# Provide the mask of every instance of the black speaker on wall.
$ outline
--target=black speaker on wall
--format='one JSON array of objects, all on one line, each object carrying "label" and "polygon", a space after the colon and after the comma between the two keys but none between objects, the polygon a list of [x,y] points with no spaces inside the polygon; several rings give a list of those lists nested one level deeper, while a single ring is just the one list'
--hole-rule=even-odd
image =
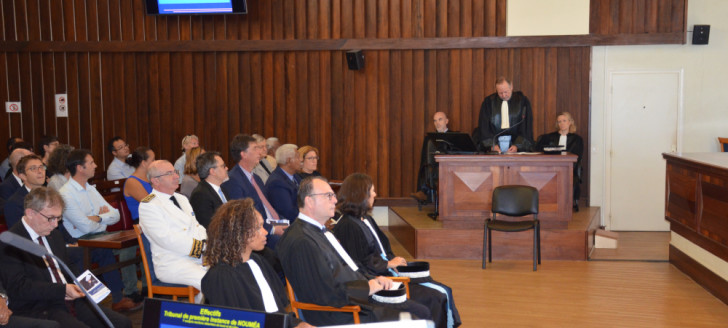
[{"label": "black speaker on wall", "polygon": [[349,69],[354,70],[359,70],[363,68],[364,68],[364,56],[361,50],[351,50],[346,52],[346,56],[348,67]]},{"label": "black speaker on wall", "polygon": [[692,44],[697,45],[707,45],[709,41],[710,25],[694,25],[693,32]]}]

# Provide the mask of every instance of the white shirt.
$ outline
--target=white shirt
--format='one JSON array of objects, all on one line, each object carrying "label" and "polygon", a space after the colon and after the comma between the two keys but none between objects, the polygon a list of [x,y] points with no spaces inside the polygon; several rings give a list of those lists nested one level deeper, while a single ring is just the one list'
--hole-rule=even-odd
[{"label": "white shirt", "polygon": [[[57,282],[49,264],[47,259],[53,261],[56,269],[59,270],[60,267],[55,259],[51,257],[44,257],[43,258],[46,265],[48,269],[48,272],[51,278],[54,283],[60,283],[67,284],[66,280],[62,272],[58,271],[58,274],[61,278],[62,282]],[[27,223],[24,216],[21,220],[25,228],[28,233],[31,240],[36,244],[41,245],[38,241],[38,237],[40,237]],[[47,239],[43,235],[43,243],[48,253],[53,254]]]},{"label": "white shirt", "polygon": [[[100,194],[95,187],[86,182],[85,189],[74,179],[70,178],[68,182],[62,186],[59,191],[66,205],[63,212],[63,222],[64,226],[72,237],[77,238],[90,233],[105,232],[108,225],[112,225],[118,222],[120,218],[120,214],[118,210],[110,205]],[[96,222],[89,219],[88,216],[94,216],[97,215],[101,218],[101,222]],[[109,211],[103,214],[99,214],[100,208],[104,206],[108,207]]]},{"label": "white shirt", "polygon": [[135,172],[135,168],[129,165],[115,157],[110,164],[107,170],[107,180],[114,180],[123,179],[127,178]]}]

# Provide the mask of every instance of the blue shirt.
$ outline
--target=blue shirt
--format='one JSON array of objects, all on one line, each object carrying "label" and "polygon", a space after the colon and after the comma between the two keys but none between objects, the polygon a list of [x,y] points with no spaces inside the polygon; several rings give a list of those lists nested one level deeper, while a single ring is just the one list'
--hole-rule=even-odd
[{"label": "blue shirt", "polygon": [[[72,237],[77,238],[90,233],[105,232],[108,225],[112,225],[118,222],[120,218],[120,214],[118,210],[111,206],[96,189],[86,181],[85,190],[75,179],[71,178],[59,191],[65,203],[65,207],[63,213],[63,225]],[[89,219],[88,216],[94,216],[97,215],[101,218],[101,222],[96,222]],[[109,211],[103,214],[99,214],[100,209],[104,206],[108,207]]]}]

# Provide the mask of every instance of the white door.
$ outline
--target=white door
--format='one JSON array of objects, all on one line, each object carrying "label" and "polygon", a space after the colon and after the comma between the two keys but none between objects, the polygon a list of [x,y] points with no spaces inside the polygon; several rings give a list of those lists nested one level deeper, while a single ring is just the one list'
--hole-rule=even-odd
[{"label": "white door", "polygon": [[609,189],[609,229],[619,231],[669,231],[669,225],[664,218],[665,176],[665,162],[661,154],[677,150],[678,136],[679,112],[682,76],[680,71],[652,71],[648,72],[611,72],[611,129]]}]

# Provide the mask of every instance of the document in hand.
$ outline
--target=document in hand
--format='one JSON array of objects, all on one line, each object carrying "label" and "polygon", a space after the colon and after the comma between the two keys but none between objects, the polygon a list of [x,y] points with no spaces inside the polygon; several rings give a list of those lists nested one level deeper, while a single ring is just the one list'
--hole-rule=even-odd
[{"label": "document in hand", "polygon": [[89,295],[95,303],[98,303],[104,299],[110,294],[110,291],[91,271],[87,270],[77,278],[81,286],[79,286],[87,291]]}]

